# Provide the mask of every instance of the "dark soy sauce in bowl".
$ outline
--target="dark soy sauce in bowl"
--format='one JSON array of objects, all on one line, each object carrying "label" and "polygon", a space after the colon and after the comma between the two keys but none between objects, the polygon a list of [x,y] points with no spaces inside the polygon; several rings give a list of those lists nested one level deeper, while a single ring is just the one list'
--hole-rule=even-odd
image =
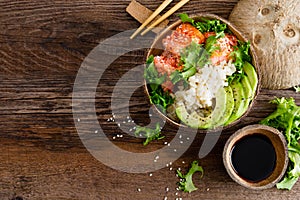
[{"label": "dark soy sauce in bowl", "polygon": [[236,142],[231,151],[231,163],[234,169],[239,176],[247,181],[254,182],[258,182],[265,179],[271,175],[275,168],[276,164],[276,154],[275,149],[270,140],[265,136],[261,134],[252,134],[241,139]]}]

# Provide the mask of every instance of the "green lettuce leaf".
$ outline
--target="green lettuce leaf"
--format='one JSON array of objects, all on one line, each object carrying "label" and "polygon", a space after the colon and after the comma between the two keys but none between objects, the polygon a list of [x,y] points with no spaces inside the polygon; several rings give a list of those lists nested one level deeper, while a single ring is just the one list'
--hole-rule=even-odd
[{"label": "green lettuce leaf", "polygon": [[166,136],[161,136],[161,128],[159,123],[156,123],[156,128],[154,129],[149,128],[145,127],[137,126],[135,131],[135,135],[138,136],[140,135],[146,137],[146,139],[143,143],[144,146],[148,145],[151,141],[155,140],[159,140],[164,138]]},{"label": "green lettuce leaf", "polygon": [[189,192],[189,193],[198,189],[194,184],[192,178],[194,173],[199,172],[201,173],[201,178],[203,175],[204,171],[202,167],[198,165],[198,163],[197,161],[193,161],[191,165],[191,167],[186,175],[182,174],[179,170],[177,170],[177,174],[181,179],[182,180],[178,183],[179,185],[179,189],[185,192]]},{"label": "green lettuce leaf", "polygon": [[277,104],[277,110],[271,114],[266,118],[259,123],[266,125],[271,126],[283,132],[287,141],[288,145],[289,159],[290,160],[288,169],[286,173],[285,177],[281,182],[276,185],[278,189],[286,189],[291,190],[294,185],[297,181],[300,176],[300,146],[299,142],[300,136],[300,107],[296,105],[293,98],[277,98],[270,102]]}]

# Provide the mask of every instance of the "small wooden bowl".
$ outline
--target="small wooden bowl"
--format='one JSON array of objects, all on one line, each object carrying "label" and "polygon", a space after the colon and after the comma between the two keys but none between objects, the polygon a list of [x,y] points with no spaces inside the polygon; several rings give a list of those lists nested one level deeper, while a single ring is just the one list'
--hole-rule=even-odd
[{"label": "small wooden bowl", "polygon": [[[156,55],[161,55],[164,49],[162,42],[163,39],[167,36],[171,34],[173,30],[174,30],[183,22],[180,20],[178,20],[160,33],[155,39],[149,50],[147,54],[146,59],[151,55],[158,56]],[[213,14],[205,13],[201,13],[190,17],[196,21],[194,22],[201,21],[203,18],[208,19],[215,19],[219,20],[224,23],[228,25],[227,26],[230,30],[239,40],[244,42],[249,41],[237,28],[228,21],[225,19],[219,16]],[[218,127],[215,129],[226,129],[231,127],[235,125],[243,118],[247,115],[253,105],[253,103],[257,96],[259,92],[260,88],[260,70],[258,66],[257,56],[256,55],[251,45],[250,50],[250,54],[252,58],[252,64],[255,68],[258,76],[258,82],[257,89],[252,101],[249,106],[246,112],[238,119],[230,124],[223,127]],[[165,120],[170,122],[177,127],[179,126],[182,127],[187,127],[186,125],[178,121],[176,121],[167,116],[163,113],[155,106],[154,106],[161,117],[163,117]],[[146,94],[150,100],[149,90],[148,89],[146,80],[144,82],[145,90]],[[198,132],[202,132],[204,133],[207,131],[200,128]]]},{"label": "small wooden bowl", "polygon": [[[284,175],[286,171],[288,164],[288,150],[286,140],[283,134],[276,129],[268,126],[262,125],[250,125],[239,130],[232,135],[228,140],[224,148],[223,155],[223,162],[226,169],[231,178],[236,182],[241,185],[247,188],[251,189],[260,190],[270,188],[280,181],[280,180]],[[276,160],[275,167],[272,173],[266,178],[258,182],[254,182],[248,181],[239,176],[235,170],[232,164],[231,159],[231,153],[233,148],[238,141],[246,136],[250,136],[254,134],[260,134],[267,137],[271,142],[275,150],[276,156]]]}]

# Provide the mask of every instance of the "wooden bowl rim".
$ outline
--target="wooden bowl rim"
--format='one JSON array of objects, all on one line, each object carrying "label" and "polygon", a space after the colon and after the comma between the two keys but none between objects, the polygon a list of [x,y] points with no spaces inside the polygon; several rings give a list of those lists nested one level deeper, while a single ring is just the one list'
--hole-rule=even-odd
[{"label": "wooden bowl rim", "polygon": [[[232,135],[230,137],[227,141],[224,147],[223,154],[223,163],[225,167],[227,172],[232,179],[239,184],[247,188],[251,189],[260,190],[267,189],[272,187],[282,179],[287,169],[289,160],[288,157],[288,149],[286,140],[284,135],[278,130],[272,127],[264,125],[257,124],[253,125],[250,125],[238,130]],[[257,182],[249,182],[239,176],[235,171],[231,163],[231,159],[230,157],[233,146],[242,138],[254,134],[261,134],[269,138],[273,145],[275,149],[276,153],[276,165],[274,170],[271,175],[267,178],[261,181]],[[279,146],[274,144],[278,144],[279,142]]]},{"label": "wooden bowl rim", "polygon": [[[208,130],[211,131],[218,131],[231,128],[232,127],[239,123],[245,116],[247,116],[253,105],[258,95],[261,88],[261,74],[257,59],[257,57],[254,49],[251,44],[250,47],[250,53],[252,60],[252,62],[251,62],[255,69],[258,77],[258,82],[256,92],[253,98],[246,111],[241,117],[230,124],[225,126],[222,126],[211,129],[199,129],[198,127],[198,132],[206,133]],[[190,18],[195,19],[193,20],[199,21],[204,18],[209,19],[217,19],[221,21],[226,24],[227,24],[228,28],[232,31],[237,38],[242,41],[251,41],[232,24],[227,20],[217,15],[209,13],[198,13],[200,14],[195,14],[190,16]],[[151,55],[152,51],[158,43],[159,41],[161,44],[161,40],[168,34],[183,22],[181,20],[177,20],[166,28],[156,36],[150,48],[148,49],[145,61]],[[156,112],[165,120],[178,127],[192,128],[180,122],[181,123],[179,123],[170,118],[163,113],[158,109],[156,105],[154,105],[155,109]],[[148,97],[150,100],[150,96],[146,80],[144,80],[144,89]]]}]

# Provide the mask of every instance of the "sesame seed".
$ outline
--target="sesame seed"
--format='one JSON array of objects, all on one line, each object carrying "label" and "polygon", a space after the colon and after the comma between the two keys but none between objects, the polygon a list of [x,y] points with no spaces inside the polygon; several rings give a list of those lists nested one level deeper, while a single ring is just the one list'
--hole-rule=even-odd
[{"label": "sesame seed", "polygon": [[124,136],[122,135],[118,136],[121,138]]},{"label": "sesame seed", "polygon": [[117,137],[113,136],[113,140],[117,139],[115,138]]},{"label": "sesame seed", "polygon": [[188,138],[187,136],[187,140],[190,140],[189,136]]},{"label": "sesame seed", "polygon": [[152,117],[152,114],[149,114],[150,117]]},{"label": "sesame seed", "polygon": [[159,158],[158,154],[155,158],[155,159],[159,159]]},{"label": "sesame seed", "polygon": [[167,143],[169,142],[164,142],[165,145],[169,144]]},{"label": "sesame seed", "polygon": [[167,146],[170,146],[170,144],[169,142]]},{"label": "sesame seed", "polygon": [[178,168],[179,171],[181,171],[181,168]]},{"label": "sesame seed", "polygon": [[111,119],[107,119],[107,122],[111,121],[109,120]]},{"label": "sesame seed", "polygon": [[183,144],[183,141],[180,141],[181,144]]},{"label": "sesame seed", "polygon": [[169,198],[165,197],[164,196],[164,200],[167,200]]},{"label": "sesame seed", "polygon": [[80,122],[80,119],[78,117],[77,121]]},{"label": "sesame seed", "polygon": [[154,160],[154,162],[157,162],[157,160]]},{"label": "sesame seed", "polygon": [[133,129],[128,130],[131,132]]},{"label": "sesame seed", "polygon": [[209,189],[211,188],[207,188],[207,191],[211,190]]},{"label": "sesame seed", "polygon": [[169,169],[171,172],[173,168],[171,167]]},{"label": "sesame seed", "polygon": [[134,120],[130,121],[133,123],[134,123]]},{"label": "sesame seed", "polygon": [[151,173],[148,175],[151,177],[154,175]]},{"label": "sesame seed", "polygon": [[95,130],[95,133],[98,133],[98,130]]},{"label": "sesame seed", "polygon": [[133,127],[133,130],[137,129],[135,128],[137,127]]},{"label": "sesame seed", "polygon": [[179,200],[182,200],[182,198],[179,198]]},{"label": "sesame seed", "polygon": [[126,123],[126,121],[123,121],[123,123]]},{"label": "sesame seed", "polygon": [[132,122],[130,121],[132,120],[128,120],[128,123]]},{"label": "sesame seed", "polygon": [[170,164],[166,164],[166,167],[170,166],[168,165]]},{"label": "sesame seed", "polygon": [[166,189],[166,192],[170,191],[169,190],[168,186]]},{"label": "sesame seed", "polygon": [[127,120],[128,119],[131,117],[127,116]]},{"label": "sesame seed", "polygon": [[119,126],[117,127],[120,127],[120,123],[116,124]]},{"label": "sesame seed", "polygon": [[179,139],[183,138],[182,137],[182,135],[179,135]]},{"label": "sesame seed", "polygon": [[172,165],[172,162],[169,162],[169,165]]},{"label": "sesame seed", "polygon": [[176,192],[175,194],[177,197],[178,193],[178,192]]},{"label": "sesame seed", "polygon": [[178,151],[176,150],[178,149],[174,149],[174,152]]},{"label": "sesame seed", "polygon": [[121,136],[117,135],[118,138]]},{"label": "sesame seed", "polygon": [[182,161],[182,164],[185,164],[185,161]]},{"label": "sesame seed", "polygon": [[139,192],[141,192],[141,189],[139,188],[136,190]]},{"label": "sesame seed", "polygon": [[177,186],[176,190],[179,191],[179,188]]}]

